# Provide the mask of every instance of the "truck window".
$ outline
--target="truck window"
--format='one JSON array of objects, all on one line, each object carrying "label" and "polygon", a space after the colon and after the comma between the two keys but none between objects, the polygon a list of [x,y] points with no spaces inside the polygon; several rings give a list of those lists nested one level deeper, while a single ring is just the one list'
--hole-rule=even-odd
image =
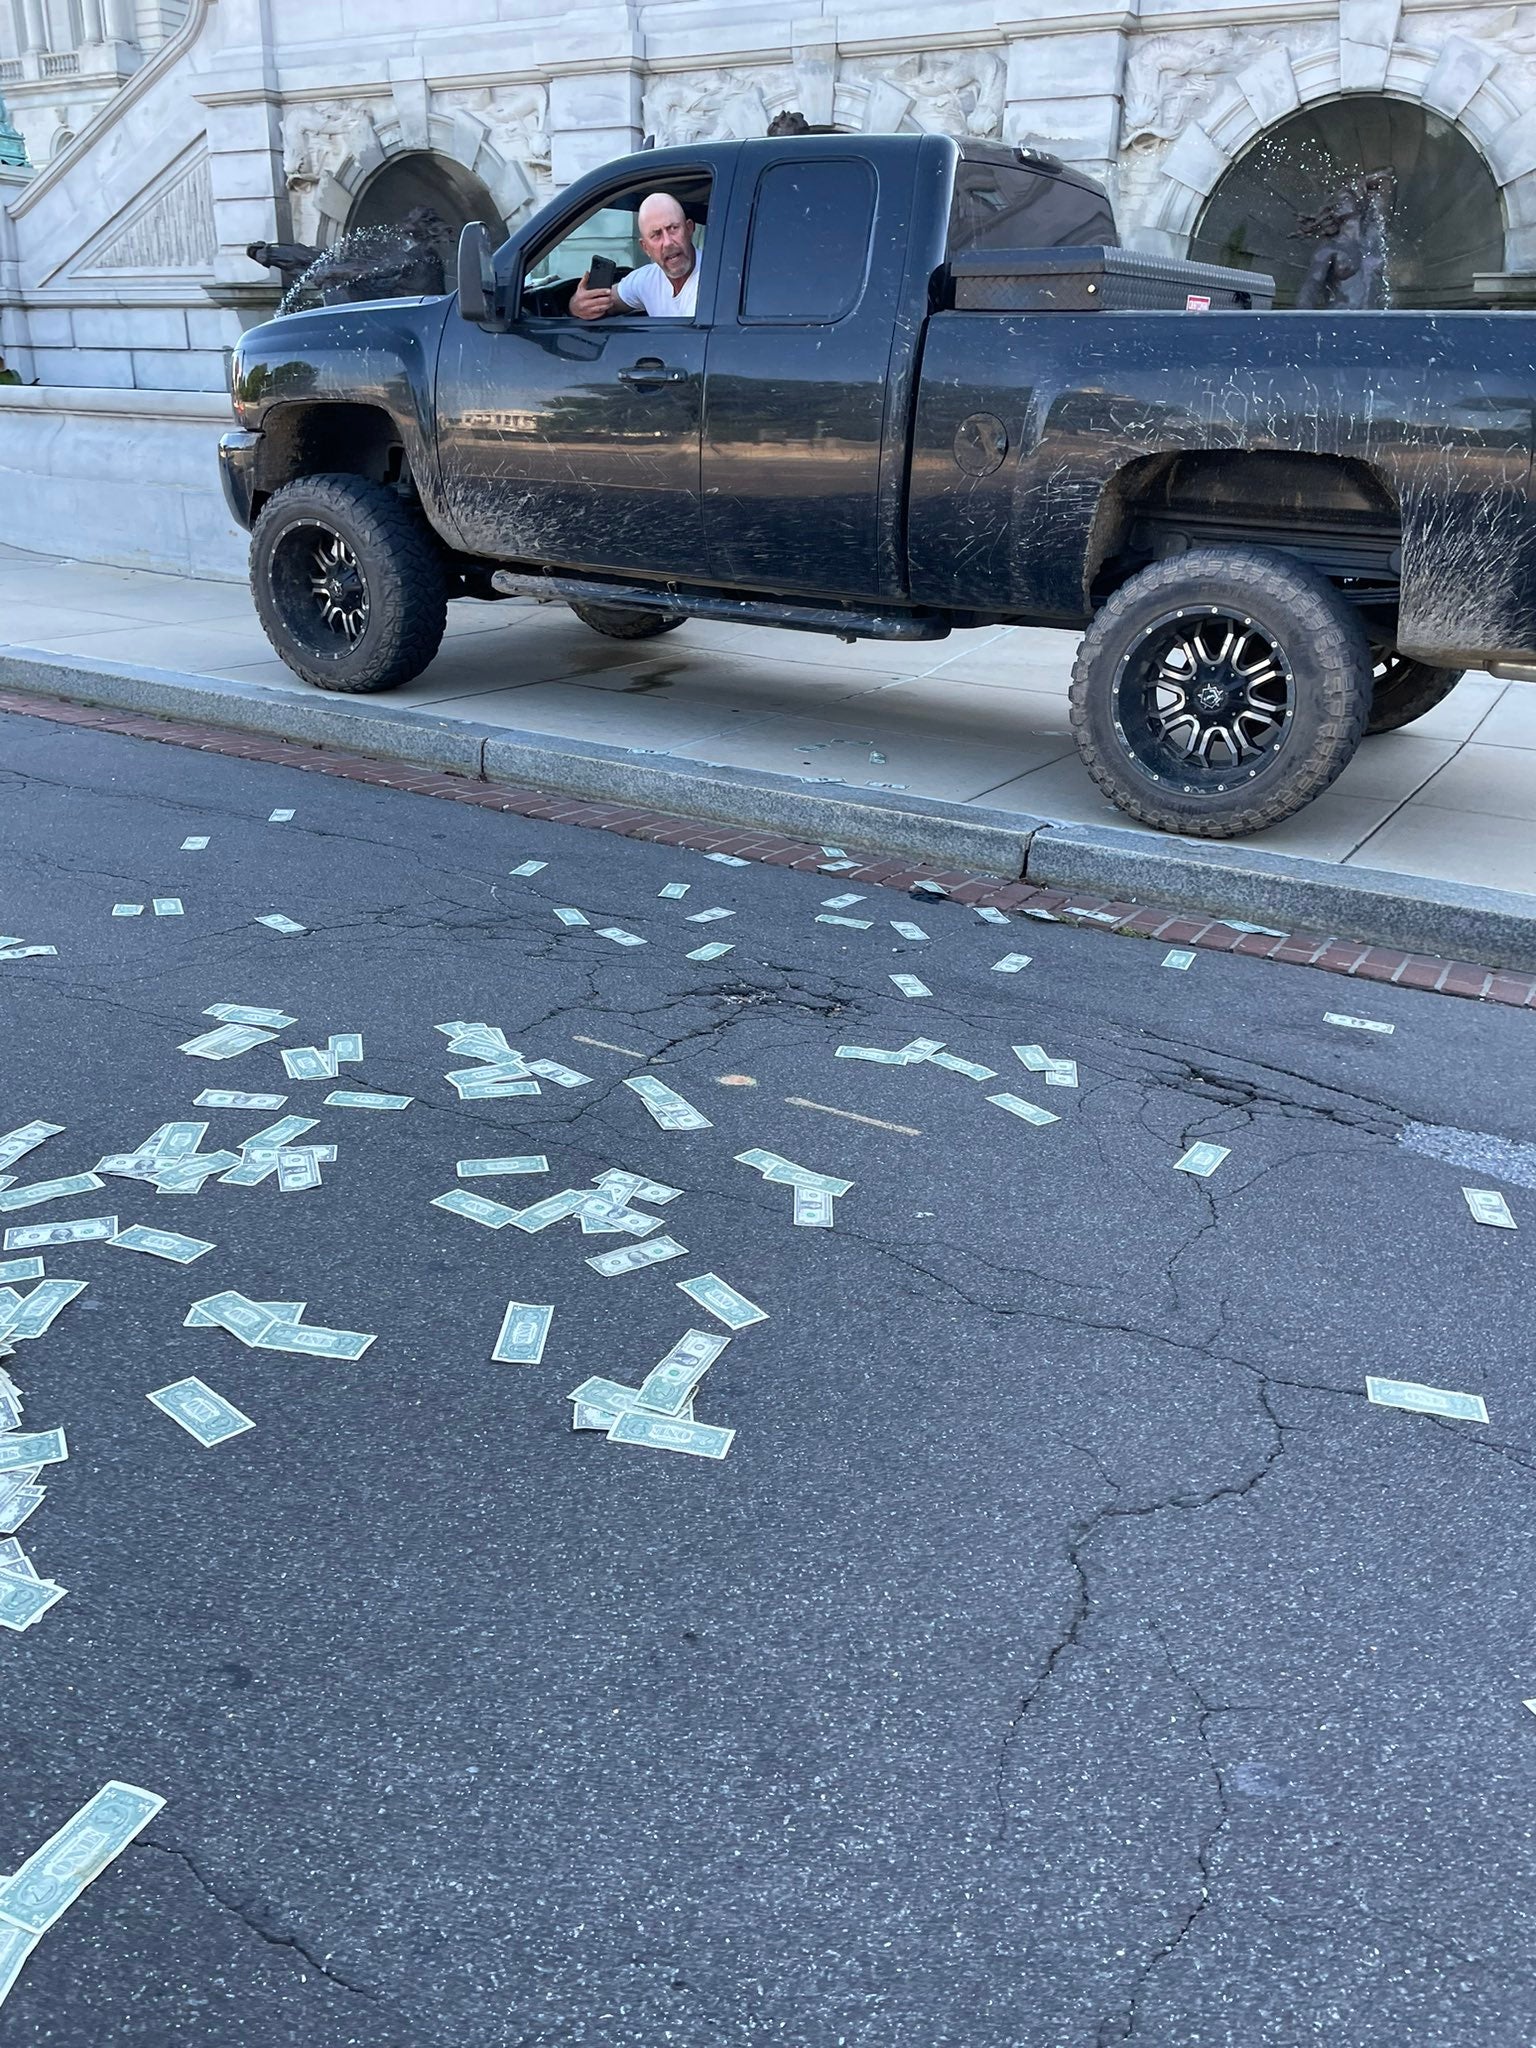
[{"label": "truck window", "polygon": [[1113,216],[1103,195],[1045,172],[975,160],[962,160],[957,169],[949,232],[949,250],[1031,249],[1064,246],[1113,246],[1119,242]]},{"label": "truck window", "polygon": [[584,275],[593,256],[604,256],[614,263],[620,277],[643,266],[648,260],[640,244],[637,214],[643,199],[655,190],[672,190],[694,223],[694,245],[702,262],[706,238],[706,220],[711,188],[707,174],[683,179],[651,180],[608,194],[599,202],[564,221],[526,263],[523,276],[523,301],[527,311],[547,315],[565,312],[572,286]]},{"label": "truck window", "polygon": [[876,185],[872,167],[855,159],[776,163],[761,173],[754,202],[741,312],[742,320],[822,324],[840,320],[857,304],[865,284],[874,220]]}]

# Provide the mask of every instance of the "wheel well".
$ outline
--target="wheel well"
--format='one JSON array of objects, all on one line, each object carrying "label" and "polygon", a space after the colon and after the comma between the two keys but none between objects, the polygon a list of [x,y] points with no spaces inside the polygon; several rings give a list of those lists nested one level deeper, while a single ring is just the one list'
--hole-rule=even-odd
[{"label": "wheel well", "polygon": [[1228,543],[1270,546],[1301,558],[1361,599],[1394,604],[1400,571],[1401,518],[1396,498],[1382,477],[1367,464],[1349,458],[1278,451],[1195,451],[1166,453],[1133,461],[1117,472],[1101,497],[1090,541],[1088,572],[1096,606],[1146,564],[1201,546]]},{"label": "wheel well", "polygon": [[321,474],[352,474],[383,484],[404,483],[408,475],[404,446],[397,425],[386,411],[370,405],[340,401],[317,404],[289,404],[270,410],[263,421],[263,436],[253,501],[253,516],[274,491],[300,477]]}]

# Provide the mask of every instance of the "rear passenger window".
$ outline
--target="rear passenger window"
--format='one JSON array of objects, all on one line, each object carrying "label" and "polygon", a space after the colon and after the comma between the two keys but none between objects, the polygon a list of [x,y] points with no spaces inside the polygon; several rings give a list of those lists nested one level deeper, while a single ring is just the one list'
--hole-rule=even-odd
[{"label": "rear passenger window", "polygon": [[760,175],[755,198],[742,303],[742,318],[751,321],[830,323],[842,318],[857,304],[865,284],[874,217],[876,186],[872,169],[862,161],[819,161],[773,164]]},{"label": "rear passenger window", "polygon": [[1059,246],[1114,245],[1118,240],[1113,215],[1103,195],[1043,171],[966,159],[957,168],[949,235],[949,251],[1022,250]]}]

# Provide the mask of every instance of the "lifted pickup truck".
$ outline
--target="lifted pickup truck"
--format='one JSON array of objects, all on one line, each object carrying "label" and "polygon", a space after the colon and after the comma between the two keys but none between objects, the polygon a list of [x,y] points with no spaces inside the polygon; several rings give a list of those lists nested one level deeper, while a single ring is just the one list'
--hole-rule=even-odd
[{"label": "lifted pickup truck", "polygon": [[[1105,194],[1047,157],[945,138],[821,136],[648,151],[587,174],[492,252],[484,228],[464,230],[456,295],[296,312],[246,332],[232,368],[238,430],[220,444],[226,495],[252,537],[253,592],[272,644],[294,671],[330,691],[380,691],[417,675],[437,652],[449,599],[534,593],[567,602],[597,631],[638,640],[703,615],[873,639],[938,639],[954,629],[1010,622],[1085,629],[1071,687],[1073,733],[1089,773],[1122,809],[1160,829],[1219,837],[1253,831],[1289,815],[1332,783],[1365,733],[1405,724],[1441,700],[1467,665],[1536,663],[1536,514],[1531,491],[1536,321],[1519,313],[1267,312],[1266,279],[1143,259],[1119,248]],[[692,317],[574,317],[570,296],[598,255],[622,275],[639,261],[635,214],[649,193],[670,193],[696,227],[699,284]]]}]

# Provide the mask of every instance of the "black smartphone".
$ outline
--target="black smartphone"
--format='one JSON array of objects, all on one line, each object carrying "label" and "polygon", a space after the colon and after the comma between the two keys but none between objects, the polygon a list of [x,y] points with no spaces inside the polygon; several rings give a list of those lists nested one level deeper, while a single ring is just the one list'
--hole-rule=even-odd
[{"label": "black smartphone", "polygon": [[586,278],[587,287],[592,290],[612,289],[618,281],[618,267],[612,259],[596,254],[590,261]]}]

